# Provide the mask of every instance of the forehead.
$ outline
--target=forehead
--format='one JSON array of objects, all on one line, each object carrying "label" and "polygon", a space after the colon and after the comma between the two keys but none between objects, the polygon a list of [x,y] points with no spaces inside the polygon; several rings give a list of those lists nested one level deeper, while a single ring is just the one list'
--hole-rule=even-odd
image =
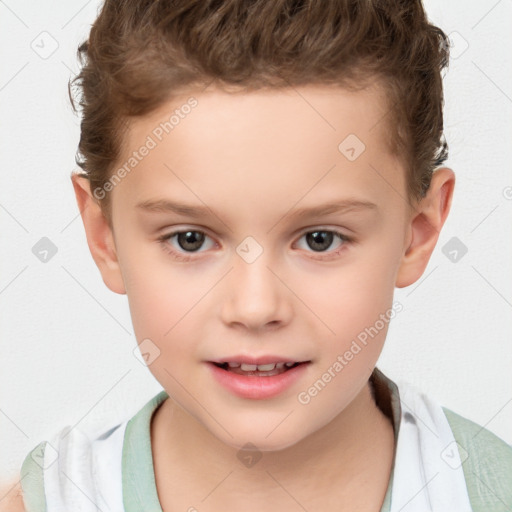
[{"label": "forehead", "polygon": [[[197,137],[207,141],[212,140],[216,142],[226,134],[254,137],[256,131],[260,131],[261,138],[259,142],[264,142],[265,134],[260,130],[265,129],[267,140],[271,140],[275,134],[286,145],[286,139],[298,138],[302,134],[306,137],[314,136],[328,140],[334,135],[339,138],[348,133],[352,133],[375,147],[379,152],[387,152],[388,129],[387,118],[389,112],[388,103],[382,88],[377,86],[354,92],[340,87],[321,85],[308,85],[283,89],[262,89],[246,92],[235,89],[229,91],[213,88],[191,90],[175,96],[149,115],[133,118],[129,124],[128,140],[135,143],[151,129],[156,137],[171,133],[159,129],[160,121],[164,123],[173,117],[171,130],[175,137],[192,125]],[[192,97],[197,106],[188,107]],[[180,122],[186,118],[190,119],[185,123]]]},{"label": "forehead", "polygon": [[359,196],[364,199],[405,201],[405,178],[403,169],[389,151],[385,123],[387,105],[381,90],[374,89],[352,92],[338,87],[310,85],[296,88],[259,90],[248,92],[228,92],[215,89],[190,92],[174,97],[151,114],[131,119],[119,165],[125,164],[132,153],[145,146],[152,147],[131,169],[121,184],[113,190],[113,197],[119,195],[132,204],[162,196],[182,197],[188,202],[218,204],[227,198],[240,207],[261,207],[262,198],[268,199],[269,204],[293,204],[300,200],[303,207],[333,196],[333,191],[339,191],[338,197]]}]

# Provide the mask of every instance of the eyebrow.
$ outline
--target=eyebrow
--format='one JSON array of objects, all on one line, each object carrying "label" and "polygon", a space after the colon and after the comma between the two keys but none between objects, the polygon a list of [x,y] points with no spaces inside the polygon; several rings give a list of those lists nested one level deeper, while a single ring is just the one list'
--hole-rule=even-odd
[{"label": "eyebrow", "polygon": [[[350,211],[365,211],[363,210],[378,211],[377,204],[368,201],[349,198],[330,202],[317,206],[300,208],[286,214],[293,218],[301,219],[307,217],[317,217],[333,213],[338,213]],[[211,209],[205,206],[188,205],[183,203],[179,203],[168,199],[154,199],[141,202],[136,205],[136,207],[148,212],[173,213],[183,216],[200,219],[210,216],[215,213]]]}]

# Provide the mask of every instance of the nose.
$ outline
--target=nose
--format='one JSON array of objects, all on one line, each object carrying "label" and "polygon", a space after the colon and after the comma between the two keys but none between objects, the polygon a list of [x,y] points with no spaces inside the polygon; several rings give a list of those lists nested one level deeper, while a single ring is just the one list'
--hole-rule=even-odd
[{"label": "nose", "polygon": [[292,293],[279,276],[277,271],[271,267],[275,265],[269,258],[265,250],[254,260],[246,259],[235,254],[233,260],[233,268],[227,276],[219,290],[221,305],[221,319],[227,325],[259,332],[267,330],[273,330],[289,322],[292,314],[292,308],[291,299]]}]

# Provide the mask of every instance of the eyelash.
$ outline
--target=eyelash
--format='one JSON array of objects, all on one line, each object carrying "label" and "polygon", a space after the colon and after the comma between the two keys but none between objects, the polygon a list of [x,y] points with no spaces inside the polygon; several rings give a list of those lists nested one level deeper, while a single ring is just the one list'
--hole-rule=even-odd
[{"label": "eyelash", "polygon": [[[162,246],[162,248],[174,258],[179,261],[188,262],[194,259],[193,253],[185,257],[182,253],[170,248],[168,241],[180,233],[185,233],[189,231],[203,234],[208,236],[205,232],[193,229],[183,229],[181,230],[177,230],[161,236],[157,240]],[[327,258],[323,257],[313,257],[314,260],[329,260],[339,255],[344,249],[346,244],[351,242],[354,240],[339,231],[319,228],[311,230],[302,233],[299,239],[308,234],[316,232],[321,232],[332,233],[341,239],[344,243]],[[324,254],[320,252],[319,254]]]}]

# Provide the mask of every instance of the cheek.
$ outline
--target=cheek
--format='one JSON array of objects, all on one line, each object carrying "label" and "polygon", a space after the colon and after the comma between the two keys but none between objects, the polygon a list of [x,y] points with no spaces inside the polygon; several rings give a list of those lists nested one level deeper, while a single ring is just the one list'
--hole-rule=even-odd
[{"label": "cheek", "polygon": [[172,273],[155,278],[146,274],[139,276],[138,285],[132,287],[128,296],[133,325],[138,341],[142,338],[152,338],[163,350],[172,343],[177,346],[172,349],[178,351],[185,350],[186,344],[182,343],[174,343],[173,340],[193,340],[201,323],[197,316],[200,310],[201,297],[207,293],[208,289],[207,285],[196,284]]},{"label": "cheek", "polygon": [[308,278],[301,280],[302,284],[298,283],[294,289],[309,311],[304,311],[311,322],[324,326],[325,339],[347,339],[357,335],[360,330],[374,323],[378,318],[390,308],[393,297],[395,272],[391,261],[392,257],[387,257],[380,252],[380,257],[362,257],[355,261],[348,262],[336,268],[325,269],[321,271],[317,270]]},{"label": "cheek", "polygon": [[130,306],[130,310],[137,338],[153,336],[162,339],[167,332],[167,337],[171,337],[173,332],[171,329],[183,319],[182,323],[187,323],[187,315],[194,315],[194,307],[200,300],[207,290],[208,282],[204,281],[198,282],[191,273],[186,271],[187,267],[174,261],[156,241],[142,242],[134,236],[124,240],[121,250],[124,257],[121,262],[121,269]]},{"label": "cheek", "polygon": [[159,366],[164,362],[169,369],[175,361],[182,361],[186,354],[193,350],[191,343],[177,342],[175,340],[194,340],[193,327],[199,324],[194,316],[201,298],[207,292],[206,285],[201,286],[188,280],[185,272],[180,271],[179,265],[168,263],[165,253],[159,248],[152,247],[148,248],[134,246],[122,263],[122,271],[127,293],[131,317],[137,343],[149,340],[156,346],[162,357],[158,357],[149,367],[153,373],[164,370]]},{"label": "cheek", "polygon": [[166,282],[165,277],[155,280],[145,275],[138,281],[138,286],[134,285],[129,296],[129,304],[135,336],[140,346],[141,354],[148,350],[152,357],[150,362],[146,361],[149,370],[158,382],[180,403],[186,403],[186,396],[178,383],[185,383],[189,377],[190,361],[200,358],[197,354],[197,345],[194,340],[198,339],[198,326],[200,322],[195,315],[194,305],[198,303],[200,298],[205,293],[198,289],[195,293],[185,293],[180,290],[180,281]]}]

